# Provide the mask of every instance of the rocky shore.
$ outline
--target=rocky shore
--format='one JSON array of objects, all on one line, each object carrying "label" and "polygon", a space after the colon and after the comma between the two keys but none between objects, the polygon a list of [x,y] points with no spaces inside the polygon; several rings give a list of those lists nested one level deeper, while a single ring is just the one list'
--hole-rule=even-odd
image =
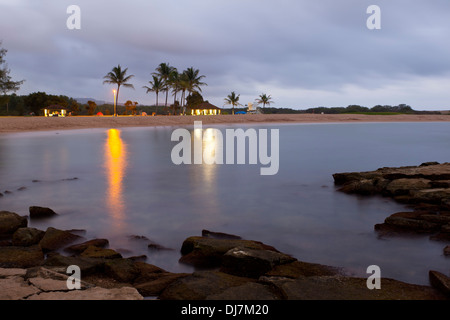
[{"label": "rocky shore", "polygon": [[[370,290],[367,286],[367,278],[353,277],[345,274],[345,269],[300,261],[295,258],[259,241],[242,239],[238,236],[203,230],[201,236],[188,237],[181,245],[179,262],[194,266],[196,271],[191,273],[173,273],[142,261],[142,257],[126,257],[110,247],[108,239],[87,239],[73,231],[48,227],[45,231],[28,227],[28,220],[54,215],[50,208],[30,207],[30,216],[22,216],[14,212],[0,211],[0,300],[137,300],[148,299],[171,300],[392,300],[445,300],[450,298],[448,277],[435,271],[430,272],[431,286],[414,285],[387,278],[381,278],[381,289]],[[80,289],[73,289],[68,283],[73,283],[75,273],[68,272],[69,266],[77,266],[80,271]]]},{"label": "rocky shore", "polygon": [[[335,183],[341,192],[366,196],[378,195],[391,198],[398,202],[406,205],[409,210],[402,212],[396,212],[391,214],[382,222],[375,225],[374,229],[382,236],[398,236],[416,234],[429,235],[430,240],[443,242],[442,254],[450,258],[450,163],[427,162],[416,166],[390,167],[384,167],[373,171],[337,173],[333,175]],[[446,275],[438,274],[434,271],[430,271],[430,282],[435,285],[438,277],[443,283],[436,285],[440,287],[445,283],[448,291],[450,280]]]}]

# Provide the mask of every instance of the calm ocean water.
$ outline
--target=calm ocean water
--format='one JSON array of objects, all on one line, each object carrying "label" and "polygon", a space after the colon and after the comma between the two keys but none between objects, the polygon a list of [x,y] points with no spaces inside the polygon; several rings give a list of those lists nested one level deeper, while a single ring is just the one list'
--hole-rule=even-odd
[{"label": "calm ocean water", "polygon": [[[75,130],[0,135],[0,192],[12,191],[0,199],[0,209],[27,215],[29,206],[35,205],[49,207],[59,213],[58,217],[36,222],[32,220],[28,225],[45,230],[49,226],[65,229],[86,229],[85,238],[109,238],[111,248],[118,249],[126,256],[146,254],[148,262],[174,272],[191,272],[192,268],[178,263],[179,250],[184,239],[193,235],[201,235],[202,229],[237,234],[244,238],[262,241],[303,261],[343,267],[355,275],[367,277],[366,268],[374,264],[381,267],[381,276],[419,284],[428,284],[428,270],[433,269],[448,274],[450,259],[443,256],[444,243],[429,240],[428,236],[380,238],[374,230],[374,225],[381,222],[392,213],[405,210],[404,206],[385,198],[349,196],[336,191],[332,174],[338,172],[375,170],[380,167],[414,165],[429,161],[448,162],[450,158],[450,123],[343,123],[339,124],[277,124],[250,126],[234,125],[213,127],[222,130],[228,128],[280,129],[279,172],[272,176],[260,176],[260,165],[173,165],[170,152],[177,143],[170,140],[174,127]],[[130,235],[146,236],[151,241],[175,250],[155,252],[148,250],[147,241],[131,239]]]}]

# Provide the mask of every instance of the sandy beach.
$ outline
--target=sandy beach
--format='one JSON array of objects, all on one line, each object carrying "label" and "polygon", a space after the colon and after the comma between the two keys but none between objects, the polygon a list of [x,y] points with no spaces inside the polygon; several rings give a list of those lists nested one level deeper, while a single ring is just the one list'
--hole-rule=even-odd
[{"label": "sandy beach", "polygon": [[445,122],[450,121],[450,115],[374,115],[352,114],[262,114],[258,115],[229,115],[207,116],[126,116],[115,117],[107,116],[102,117],[94,116],[82,116],[61,118],[49,117],[0,117],[0,133],[8,133],[34,131],[82,129],[95,128],[145,127],[146,126],[169,126],[192,125],[194,121],[202,121],[203,124],[254,123],[324,123],[347,122]]}]

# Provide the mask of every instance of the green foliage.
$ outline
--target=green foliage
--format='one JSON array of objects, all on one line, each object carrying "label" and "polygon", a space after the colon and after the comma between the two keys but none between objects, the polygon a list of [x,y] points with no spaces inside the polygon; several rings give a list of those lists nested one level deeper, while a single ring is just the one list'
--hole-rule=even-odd
[{"label": "green foliage", "polygon": [[186,99],[186,107],[192,109],[196,108],[199,105],[204,101],[203,97],[199,92],[195,91],[188,95],[188,96]]},{"label": "green foliage", "polygon": [[[0,94],[1,92],[4,96],[5,95],[9,92],[15,92],[20,89],[20,85],[24,82],[24,80],[18,81],[12,81],[12,79],[10,75],[10,69],[7,68],[6,62],[4,58],[7,52],[7,50],[3,48],[0,47]],[[1,41],[0,44],[1,46]]]},{"label": "green foliage", "polygon": [[85,108],[88,112],[89,115],[94,115],[95,111],[97,107],[97,104],[93,101],[88,101],[87,103],[87,107],[86,105]]}]

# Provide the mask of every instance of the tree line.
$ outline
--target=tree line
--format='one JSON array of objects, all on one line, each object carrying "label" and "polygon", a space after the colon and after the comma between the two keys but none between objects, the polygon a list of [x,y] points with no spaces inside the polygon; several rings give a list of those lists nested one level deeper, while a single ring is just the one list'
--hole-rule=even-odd
[{"label": "tree line", "polygon": [[[186,108],[186,104],[188,97],[201,92],[201,86],[208,85],[201,80],[206,76],[199,74],[200,70],[190,67],[179,73],[177,68],[172,66],[168,63],[160,63],[152,74],[152,80],[148,81],[148,85],[143,86],[147,93],[154,92],[156,96],[155,105],[157,114],[159,103],[159,93],[165,94],[165,98],[164,109],[168,108],[169,91],[173,97],[172,109],[174,115],[176,112],[176,108],[180,107],[184,115]],[[115,92],[116,106],[118,100],[120,87],[126,87],[134,89],[134,85],[129,82],[135,75],[127,75],[128,68],[123,68],[119,65],[113,68],[106,76],[105,74],[103,83],[115,85],[117,88]],[[176,100],[179,93],[180,101]],[[186,97],[186,92],[189,95]]]}]

